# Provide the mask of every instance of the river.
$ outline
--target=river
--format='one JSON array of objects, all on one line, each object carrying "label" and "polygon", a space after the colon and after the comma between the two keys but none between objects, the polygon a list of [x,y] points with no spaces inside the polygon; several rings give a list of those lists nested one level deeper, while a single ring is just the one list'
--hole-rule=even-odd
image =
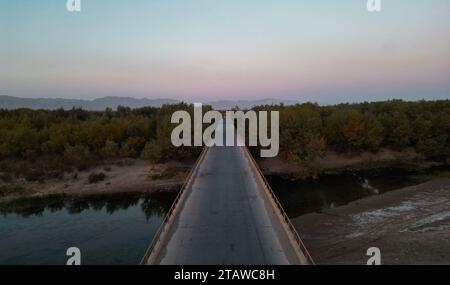
[{"label": "river", "polygon": [[[66,250],[70,247],[78,247],[81,251],[81,264],[138,264],[151,241],[177,193],[127,194],[112,194],[77,198],[61,195],[36,198],[26,198],[0,205],[0,264],[65,264],[67,259]],[[279,198],[289,216],[294,218],[304,214],[344,205],[352,201],[371,195],[376,195],[396,189],[421,183],[444,173],[448,175],[450,168],[446,166],[419,171],[410,171],[398,169],[384,169],[354,172],[347,172],[331,175],[325,175],[315,181],[292,181],[275,176],[268,177],[269,182]]]},{"label": "river", "polygon": [[450,165],[442,165],[429,168],[419,169],[410,169],[402,167],[383,168],[377,169],[354,171],[346,171],[335,174],[322,175],[319,180],[307,180],[309,181],[297,180],[293,181],[279,176],[269,176],[267,179],[290,218],[295,218],[305,214],[316,212],[344,205],[356,200],[373,195],[377,195],[409,186],[421,184],[434,178],[443,176],[450,177]]},{"label": "river", "polygon": [[161,223],[175,196],[175,193],[156,193],[147,195],[135,194],[117,194],[76,198],[59,195],[44,198],[22,199],[0,207],[0,264],[65,264],[67,259],[66,250],[70,247],[78,247],[81,251],[81,264],[138,264],[154,235]]}]

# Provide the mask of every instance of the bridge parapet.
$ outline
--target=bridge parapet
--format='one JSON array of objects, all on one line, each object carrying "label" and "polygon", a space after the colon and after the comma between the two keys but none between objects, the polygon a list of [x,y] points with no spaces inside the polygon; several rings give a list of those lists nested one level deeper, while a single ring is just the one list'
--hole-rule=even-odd
[{"label": "bridge parapet", "polygon": [[280,220],[288,234],[292,242],[294,242],[293,247],[300,251],[296,254],[300,257],[299,258],[304,260],[306,264],[313,265],[315,264],[311,256],[298,233],[295,228],[292,224],[288,216],[265,177],[254,158],[253,157],[247,147],[243,147],[245,155],[252,165],[253,169],[256,171],[261,183],[273,206],[276,212],[277,216]]},{"label": "bridge parapet", "polygon": [[148,265],[152,264],[157,253],[160,249],[160,244],[170,225],[171,220],[175,215],[176,210],[177,212],[177,207],[182,201],[185,197],[186,192],[192,184],[193,178],[196,174],[200,165],[205,157],[209,147],[204,147],[199,157],[190,171],[187,177],[170,208],[165,217],[161,225],[155,235],[151,243],[146,252],[141,260],[140,265]]}]

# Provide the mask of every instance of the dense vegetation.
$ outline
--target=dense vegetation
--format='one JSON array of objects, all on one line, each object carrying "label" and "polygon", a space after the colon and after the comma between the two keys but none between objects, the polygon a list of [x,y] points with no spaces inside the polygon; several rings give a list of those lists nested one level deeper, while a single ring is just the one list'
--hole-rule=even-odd
[{"label": "dense vegetation", "polygon": [[[161,108],[146,108],[132,109],[120,106],[116,112],[109,109],[102,112],[93,112],[75,108],[71,110],[0,110],[0,179],[6,182],[12,178],[6,174],[11,173],[25,177],[29,180],[38,180],[48,177],[58,177],[63,173],[77,169],[81,170],[105,160],[128,158],[141,158],[156,162],[171,160],[182,161],[193,158],[200,152],[199,148],[187,147],[175,148],[170,141],[171,130],[175,127],[169,122],[173,111],[186,110],[193,114],[193,105],[182,104],[166,105]],[[305,173],[298,173],[302,176],[315,176],[320,170],[317,160],[330,150],[342,153],[375,152],[383,148],[398,150],[413,149],[425,159],[436,160],[446,160],[450,155],[450,100],[409,102],[395,101],[327,106],[308,103],[291,106],[258,106],[254,110],[280,110],[280,154],[287,160],[296,162]]]},{"label": "dense vegetation", "polygon": [[[75,169],[84,169],[106,159],[135,158],[139,157],[157,162],[174,159],[182,160],[196,156],[200,152],[198,148],[174,148],[170,141],[170,134],[173,127],[170,122],[171,114],[177,110],[186,110],[193,113],[193,106],[185,104],[166,105],[161,108],[145,108],[130,110],[132,109],[120,106],[116,112],[109,109],[102,112],[93,112],[75,108],[67,111],[61,109],[52,111],[23,109],[13,110],[0,110],[0,172],[24,175],[29,180],[37,180],[47,177],[59,176],[66,171],[71,171]],[[7,180],[8,176],[4,175],[3,180]]]},{"label": "dense vegetation", "polygon": [[376,152],[382,148],[401,150],[408,148],[414,149],[423,159],[444,160],[450,156],[450,100],[432,101],[406,102],[395,100],[392,101],[355,104],[342,104],[334,106],[320,106],[310,103],[292,106],[259,106],[254,110],[280,110],[280,153],[287,159],[296,162],[307,170],[306,176],[315,175],[318,171],[317,158],[322,156],[326,151],[330,150],[342,153],[356,153],[364,151]]}]

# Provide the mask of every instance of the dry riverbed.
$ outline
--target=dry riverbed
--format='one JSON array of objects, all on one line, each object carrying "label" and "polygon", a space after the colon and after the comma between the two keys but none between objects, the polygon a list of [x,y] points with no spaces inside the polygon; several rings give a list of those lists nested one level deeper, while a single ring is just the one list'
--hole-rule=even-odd
[{"label": "dry riverbed", "polygon": [[[19,179],[6,183],[0,181],[0,187],[9,188],[14,190],[0,198],[0,202],[26,196],[39,196],[51,194],[87,195],[94,194],[163,191],[177,191],[184,181],[192,165],[189,163],[184,164],[176,162],[171,162],[163,164],[150,164],[149,162],[137,159],[128,159],[128,160],[107,164],[90,169],[86,171],[67,173],[60,179],[51,179],[40,182],[30,182],[23,179]],[[103,173],[104,177],[94,182],[89,177]]]},{"label": "dry riverbed", "polygon": [[291,220],[301,235],[314,260],[319,264],[365,264],[368,258],[365,253],[369,247],[378,247],[381,251],[381,263],[386,264],[450,264],[450,178],[440,178],[418,185],[359,200],[344,206],[302,216]]}]

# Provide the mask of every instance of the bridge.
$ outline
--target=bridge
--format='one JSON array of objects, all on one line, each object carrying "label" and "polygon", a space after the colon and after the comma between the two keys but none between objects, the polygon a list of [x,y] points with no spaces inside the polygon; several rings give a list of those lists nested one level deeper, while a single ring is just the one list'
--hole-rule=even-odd
[{"label": "bridge", "polygon": [[240,146],[226,147],[214,146],[204,148],[195,165],[192,169],[167,215],[141,262],[145,265],[265,265],[314,264],[306,248],[247,148]]}]

